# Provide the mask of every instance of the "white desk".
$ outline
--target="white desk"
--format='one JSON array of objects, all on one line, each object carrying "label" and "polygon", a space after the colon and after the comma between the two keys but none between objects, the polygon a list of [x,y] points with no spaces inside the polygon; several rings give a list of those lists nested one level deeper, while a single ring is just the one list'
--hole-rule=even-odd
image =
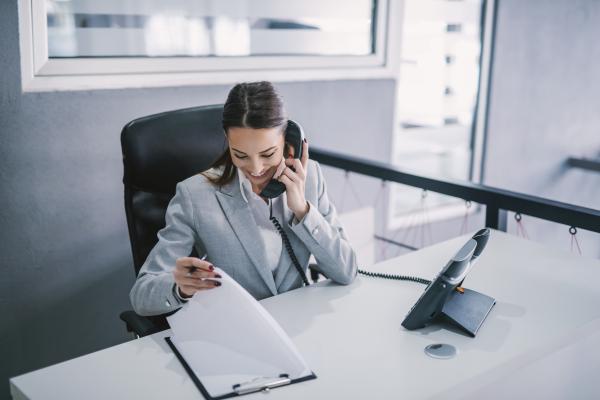
[{"label": "white desk", "polygon": [[[419,284],[360,277],[350,286],[335,286],[326,282],[280,295],[261,302],[288,332],[319,379],[272,390],[269,396],[274,399],[306,399],[491,398],[553,398],[587,398],[600,393],[600,379],[595,378],[600,368],[600,261],[583,258],[493,230],[488,246],[465,282],[465,286],[497,298],[497,302],[475,339],[439,326],[432,326],[420,331],[407,331],[399,324],[425,287]],[[11,379],[13,399],[166,399],[198,399],[203,398],[164,341],[168,331],[126,343]],[[466,240],[464,236],[376,265],[372,270],[413,274],[431,279]],[[424,346],[436,342],[451,343],[459,348],[459,356],[450,360],[432,359],[423,353]],[[247,399],[264,399],[264,393],[248,395]]]}]

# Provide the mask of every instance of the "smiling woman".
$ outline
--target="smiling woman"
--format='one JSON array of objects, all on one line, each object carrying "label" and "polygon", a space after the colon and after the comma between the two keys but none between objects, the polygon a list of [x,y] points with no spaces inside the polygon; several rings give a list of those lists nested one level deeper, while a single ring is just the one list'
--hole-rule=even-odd
[{"label": "smiling woman", "polygon": [[284,155],[284,141],[283,132],[287,124],[287,118],[283,102],[281,98],[269,82],[259,82],[251,84],[238,84],[230,92],[224,106],[223,117],[223,128],[227,135],[229,148],[215,164],[214,168],[222,167],[223,171],[217,179],[211,179],[215,184],[222,185],[231,181],[235,175],[234,167],[240,168],[247,177],[253,175],[260,175],[269,170],[271,178]]},{"label": "smiling woman", "polygon": [[[238,127],[233,127],[228,130],[228,136],[232,157],[233,164],[251,181],[253,190],[257,194],[261,192],[264,187],[269,180],[274,177],[279,167],[283,165],[283,154],[284,142],[281,128],[257,129]],[[256,147],[264,143],[265,145],[274,144],[265,150]]]},{"label": "smiling woman", "polygon": [[[223,127],[229,147],[210,169],[180,182],[166,212],[166,226],[158,234],[159,240],[143,265],[130,295],[135,311],[142,315],[155,315],[174,311],[194,295],[200,296],[222,284],[214,266],[221,268],[258,300],[294,289],[308,283],[306,276],[310,256],[314,255],[320,272],[338,284],[350,284],[357,274],[356,257],[338,220],[335,207],[329,200],[321,169],[317,163],[308,159],[308,142],[302,142],[301,158],[289,158],[291,149],[286,145],[284,132],[289,123],[281,98],[271,83],[267,82],[239,83],[229,93],[223,112]],[[270,199],[261,197],[262,189],[274,178],[286,187],[283,195]],[[189,257],[193,247],[202,258]]]}]

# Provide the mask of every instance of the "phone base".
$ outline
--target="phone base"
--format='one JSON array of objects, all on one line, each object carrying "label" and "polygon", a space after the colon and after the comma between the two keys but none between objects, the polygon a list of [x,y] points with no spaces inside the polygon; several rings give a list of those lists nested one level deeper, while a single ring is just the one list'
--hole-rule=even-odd
[{"label": "phone base", "polygon": [[459,327],[466,332],[472,337],[475,337],[478,330],[496,302],[494,298],[483,294],[476,291],[464,288],[464,293],[454,290],[447,299],[440,315]]}]

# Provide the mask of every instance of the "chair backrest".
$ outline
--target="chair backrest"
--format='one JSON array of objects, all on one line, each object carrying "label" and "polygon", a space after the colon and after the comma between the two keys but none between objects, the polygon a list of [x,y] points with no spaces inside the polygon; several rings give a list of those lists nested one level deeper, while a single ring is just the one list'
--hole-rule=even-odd
[{"label": "chair backrest", "polygon": [[175,192],[176,183],[209,168],[219,158],[226,148],[226,140],[222,127],[223,105],[210,105],[165,112],[136,119],[126,124],[121,133],[121,142],[124,167],[125,207],[136,276],[148,255],[158,240],[157,232],[164,227],[166,209]]}]

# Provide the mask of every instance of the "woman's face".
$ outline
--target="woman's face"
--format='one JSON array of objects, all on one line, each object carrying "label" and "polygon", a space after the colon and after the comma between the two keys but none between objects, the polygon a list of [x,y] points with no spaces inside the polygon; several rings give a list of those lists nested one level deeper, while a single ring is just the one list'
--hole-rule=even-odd
[{"label": "woman's face", "polygon": [[249,179],[253,186],[261,188],[268,183],[275,173],[283,157],[284,143],[284,136],[281,127],[258,129],[238,127],[233,127],[228,129],[228,139],[230,152],[233,163]]}]

